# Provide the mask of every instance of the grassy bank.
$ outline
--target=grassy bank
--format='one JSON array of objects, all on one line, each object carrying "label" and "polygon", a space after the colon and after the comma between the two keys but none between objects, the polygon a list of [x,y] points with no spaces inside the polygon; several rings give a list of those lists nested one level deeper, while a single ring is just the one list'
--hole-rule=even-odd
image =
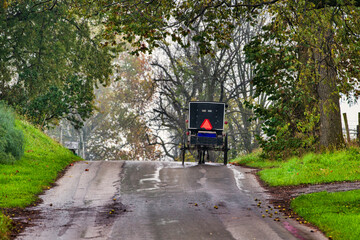
[{"label": "grassy bank", "polygon": [[[360,180],[360,152],[358,148],[351,148],[346,150],[328,153],[318,154],[310,153],[301,158],[296,157],[285,161],[272,161],[261,158],[260,153],[250,154],[250,155],[237,158],[233,162],[244,165],[262,169],[258,174],[262,180],[271,186],[286,186],[304,184],[312,184],[336,182],[347,181],[356,181]],[[360,190],[353,191],[332,193],[324,192],[305,195],[300,196],[291,202],[292,209],[306,220],[319,227],[326,235],[332,239],[349,239],[354,240],[360,238],[360,230],[358,227],[360,224]]]},{"label": "grassy bank", "polygon": [[360,200],[360,190],[332,193],[323,192],[310,194],[301,196],[292,201],[291,206],[294,210],[306,220],[316,225],[331,239],[354,240],[358,240],[360,237],[360,208],[359,204]]},{"label": "grassy bank", "polygon": [[[25,139],[25,154],[21,159],[10,165],[0,165],[0,208],[13,208],[18,207],[22,208],[31,204],[37,200],[37,195],[50,186],[57,177],[59,172],[61,171],[69,164],[80,159],[67,150],[37,129],[25,122],[17,120],[15,126],[23,131]],[[0,215],[0,239],[7,239],[4,237],[9,230],[8,218]]]},{"label": "grassy bank", "polygon": [[261,158],[259,153],[253,154],[235,159],[234,162],[245,165],[262,169],[264,169],[258,173],[261,179],[271,186],[284,186],[306,184],[311,184],[326,183],[340,181],[355,181],[360,180],[360,150],[356,148],[351,148],[351,149],[329,153],[317,154],[311,153],[299,158],[298,157],[292,158],[287,161],[271,161]]}]

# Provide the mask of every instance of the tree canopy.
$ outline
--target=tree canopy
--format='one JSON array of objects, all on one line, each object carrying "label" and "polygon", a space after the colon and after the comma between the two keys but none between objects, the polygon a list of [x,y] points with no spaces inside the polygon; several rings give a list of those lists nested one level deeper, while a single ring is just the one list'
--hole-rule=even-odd
[{"label": "tree canopy", "polygon": [[267,108],[254,106],[259,117],[265,120],[264,130],[268,138],[262,140],[262,146],[267,150],[286,151],[290,154],[308,149],[331,148],[341,147],[344,142],[342,134],[339,100],[341,94],[351,99],[359,94],[359,59],[358,55],[360,45],[358,40],[360,31],[359,26],[360,20],[359,9],[354,5],[331,4],[327,5],[322,2],[322,7],[308,1],[295,1],[286,3],[286,7],[274,5],[268,10],[272,17],[262,33],[247,46],[248,60],[253,63],[256,73],[254,80],[258,93],[267,93],[272,104]]},{"label": "tree canopy", "polygon": [[[45,126],[51,122],[65,117],[77,126],[81,126],[82,121],[89,117],[94,108],[93,101],[93,89],[99,84],[106,85],[112,72],[111,61],[113,57],[112,52],[116,48],[103,45],[103,36],[101,24],[99,24],[99,17],[85,17],[85,12],[81,12],[75,1],[71,2],[63,1],[36,1],[25,0],[21,1],[2,1],[0,12],[0,43],[2,47],[0,51],[0,98],[15,106],[22,113],[27,115],[31,121],[41,126]],[[81,10],[84,11],[88,8],[83,7]]]},{"label": "tree canopy", "polygon": [[[160,92],[167,98],[160,98],[156,109],[161,122],[167,114],[179,122],[184,116],[180,114],[184,102],[191,100],[215,100],[228,101],[239,110],[244,106],[242,101],[238,101],[240,97],[247,98],[247,106],[253,107],[258,119],[264,122],[263,132],[268,136],[259,138],[263,148],[270,152],[287,150],[291,154],[299,149],[337,148],[343,146],[339,101],[341,95],[356,99],[359,95],[360,49],[360,0],[237,0],[233,1],[221,0],[162,0],[78,1],[34,0],[8,1],[2,0],[0,8],[0,43],[3,47],[0,51],[0,97],[18,108],[37,124],[44,125],[65,117],[78,126],[89,116],[94,108],[94,89],[100,84],[106,85],[112,73],[112,62],[125,41],[132,45],[131,52],[138,55],[142,52],[152,53],[155,48],[168,49],[173,72],[159,65],[163,72],[163,78],[158,80]],[[239,70],[221,64],[227,61],[218,61],[220,56],[230,56],[234,48],[234,39],[242,26],[252,27],[259,25],[259,18],[266,18],[266,24],[259,33],[247,41],[246,51],[250,77],[243,92],[235,91],[242,88],[237,81],[230,83],[230,75],[240,79]],[[185,57],[172,57],[174,42],[177,47],[184,49]],[[217,76],[196,71],[195,65],[198,69],[219,70]],[[259,104],[253,98],[265,96],[269,105]],[[194,74],[204,78],[211,76],[206,84],[193,78]],[[171,105],[177,114],[170,115],[164,110]],[[134,98],[142,93],[130,88]],[[196,95],[187,94],[190,88],[203,91],[194,91]],[[257,94],[248,96],[249,88]],[[238,58],[243,65],[243,54]],[[241,47],[236,50],[240,53],[244,51]],[[206,88],[198,88],[199,82]],[[201,68],[207,64],[215,65]]]},{"label": "tree canopy", "polygon": [[[268,108],[256,108],[259,118],[265,121],[265,131],[269,138],[264,139],[264,144],[275,144],[277,149],[292,146],[294,150],[300,147],[306,149],[310,146],[333,148],[341,147],[343,142],[339,104],[340,93],[349,97],[358,95],[359,63],[359,12],[360,0],[299,0],[291,1],[279,0],[225,1],[221,0],[153,1],[122,1],[115,3],[108,11],[107,31],[111,34],[122,34],[124,40],[131,42],[138,49],[134,52],[149,51],[163,43],[169,44],[170,39],[185,47],[190,45],[184,36],[191,36],[191,41],[197,42],[201,55],[211,54],[214,58],[216,48],[227,49],[233,33],[236,29],[235,19],[246,17],[252,24],[257,24],[256,19],[261,15],[268,15],[268,24],[263,28],[263,33],[255,37],[247,49],[248,59],[256,69],[256,74],[253,80],[257,93],[268,93],[268,100],[273,104]],[[284,146],[284,142],[290,143]]]}]

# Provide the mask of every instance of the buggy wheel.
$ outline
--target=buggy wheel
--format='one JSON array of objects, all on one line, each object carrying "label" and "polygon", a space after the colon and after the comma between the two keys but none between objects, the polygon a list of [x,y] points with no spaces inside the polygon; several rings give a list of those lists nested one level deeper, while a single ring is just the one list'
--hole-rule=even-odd
[{"label": "buggy wheel", "polygon": [[181,152],[182,164],[184,167],[185,155],[185,149],[182,149]]},{"label": "buggy wheel", "polygon": [[226,133],[225,137],[224,146],[224,164],[226,167],[228,159],[227,152],[228,154],[228,136]]},{"label": "buggy wheel", "polygon": [[200,150],[198,150],[198,163],[199,165],[202,164],[202,151]]},{"label": "buggy wheel", "polygon": [[185,157],[186,145],[185,147],[186,141],[186,137],[184,137],[183,146],[181,151],[182,165],[184,166]]},{"label": "buggy wheel", "polygon": [[206,152],[207,151],[203,150],[202,155],[202,164],[205,164],[205,156]]}]

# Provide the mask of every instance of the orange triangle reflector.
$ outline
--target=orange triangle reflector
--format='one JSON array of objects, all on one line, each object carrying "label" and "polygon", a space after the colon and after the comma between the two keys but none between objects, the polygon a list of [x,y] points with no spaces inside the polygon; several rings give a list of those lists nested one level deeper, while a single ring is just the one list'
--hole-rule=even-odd
[{"label": "orange triangle reflector", "polygon": [[207,119],[205,119],[201,125],[200,128],[205,128],[207,130],[211,130],[213,128],[209,120]]}]

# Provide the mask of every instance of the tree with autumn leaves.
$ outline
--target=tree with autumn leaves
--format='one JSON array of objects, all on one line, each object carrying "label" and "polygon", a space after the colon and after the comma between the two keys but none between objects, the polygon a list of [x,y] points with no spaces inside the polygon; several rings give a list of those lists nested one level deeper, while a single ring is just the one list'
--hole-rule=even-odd
[{"label": "tree with autumn leaves", "polygon": [[101,87],[96,92],[97,109],[94,115],[86,121],[82,130],[84,134],[84,140],[87,144],[88,159],[97,160],[109,159],[116,160],[154,160],[159,159],[161,155],[158,146],[150,144],[154,139],[147,116],[147,112],[151,107],[152,100],[154,97],[154,90],[153,81],[151,77],[149,58],[143,55],[137,57],[125,53],[121,53],[114,62],[114,67],[116,74],[117,80],[112,82],[108,87]]},{"label": "tree with autumn leaves", "polygon": [[158,146],[148,143],[154,141],[153,132],[149,127],[149,123],[147,113],[151,107],[154,91],[153,81],[151,77],[149,58],[143,55],[136,57],[123,52],[113,61],[114,75],[110,81],[109,87],[99,86],[94,93],[96,97],[95,102],[96,109],[93,115],[84,122],[82,127],[78,130],[72,127],[69,121],[61,121],[60,126],[54,129],[47,130],[47,133],[63,143],[68,142],[78,142],[78,152],[84,159],[93,160],[157,160],[162,156]]},{"label": "tree with autumn leaves", "polygon": [[[256,75],[253,80],[259,94],[263,92],[267,92],[270,108],[255,108],[259,118],[264,119],[267,138],[262,138],[262,146],[277,151],[283,146],[290,147],[296,152],[296,148],[337,148],[342,146],[344,142],[342,136],[339,101],[341,94],[349,97],[358,95],[357,87],[359,76],[359,11],[360,1],[344,0],[272,0],[227,1],[219,0],[151,1],[139,1],[120,1],[111,9],[107,26],[110,32],[120,33],[138,49],[134,52],[149,51],[170,39],[186,47],[182,37],[192,33],[192,40],[197,42],[202,54],[214,54],[214,48],[227,48],[231,35],[235,28],[233,19],[245,16],[255,25],[257,17],[262,14],[268,14],[268,24],[263,28],[263,33],[253,39],[252,43],[247,46],[248,61],[252,63],[256,71]],[[200,19],[203,23],[201,30],[195,32],[195,25]],[[291,143],[284,146],[284,142]]]}]

